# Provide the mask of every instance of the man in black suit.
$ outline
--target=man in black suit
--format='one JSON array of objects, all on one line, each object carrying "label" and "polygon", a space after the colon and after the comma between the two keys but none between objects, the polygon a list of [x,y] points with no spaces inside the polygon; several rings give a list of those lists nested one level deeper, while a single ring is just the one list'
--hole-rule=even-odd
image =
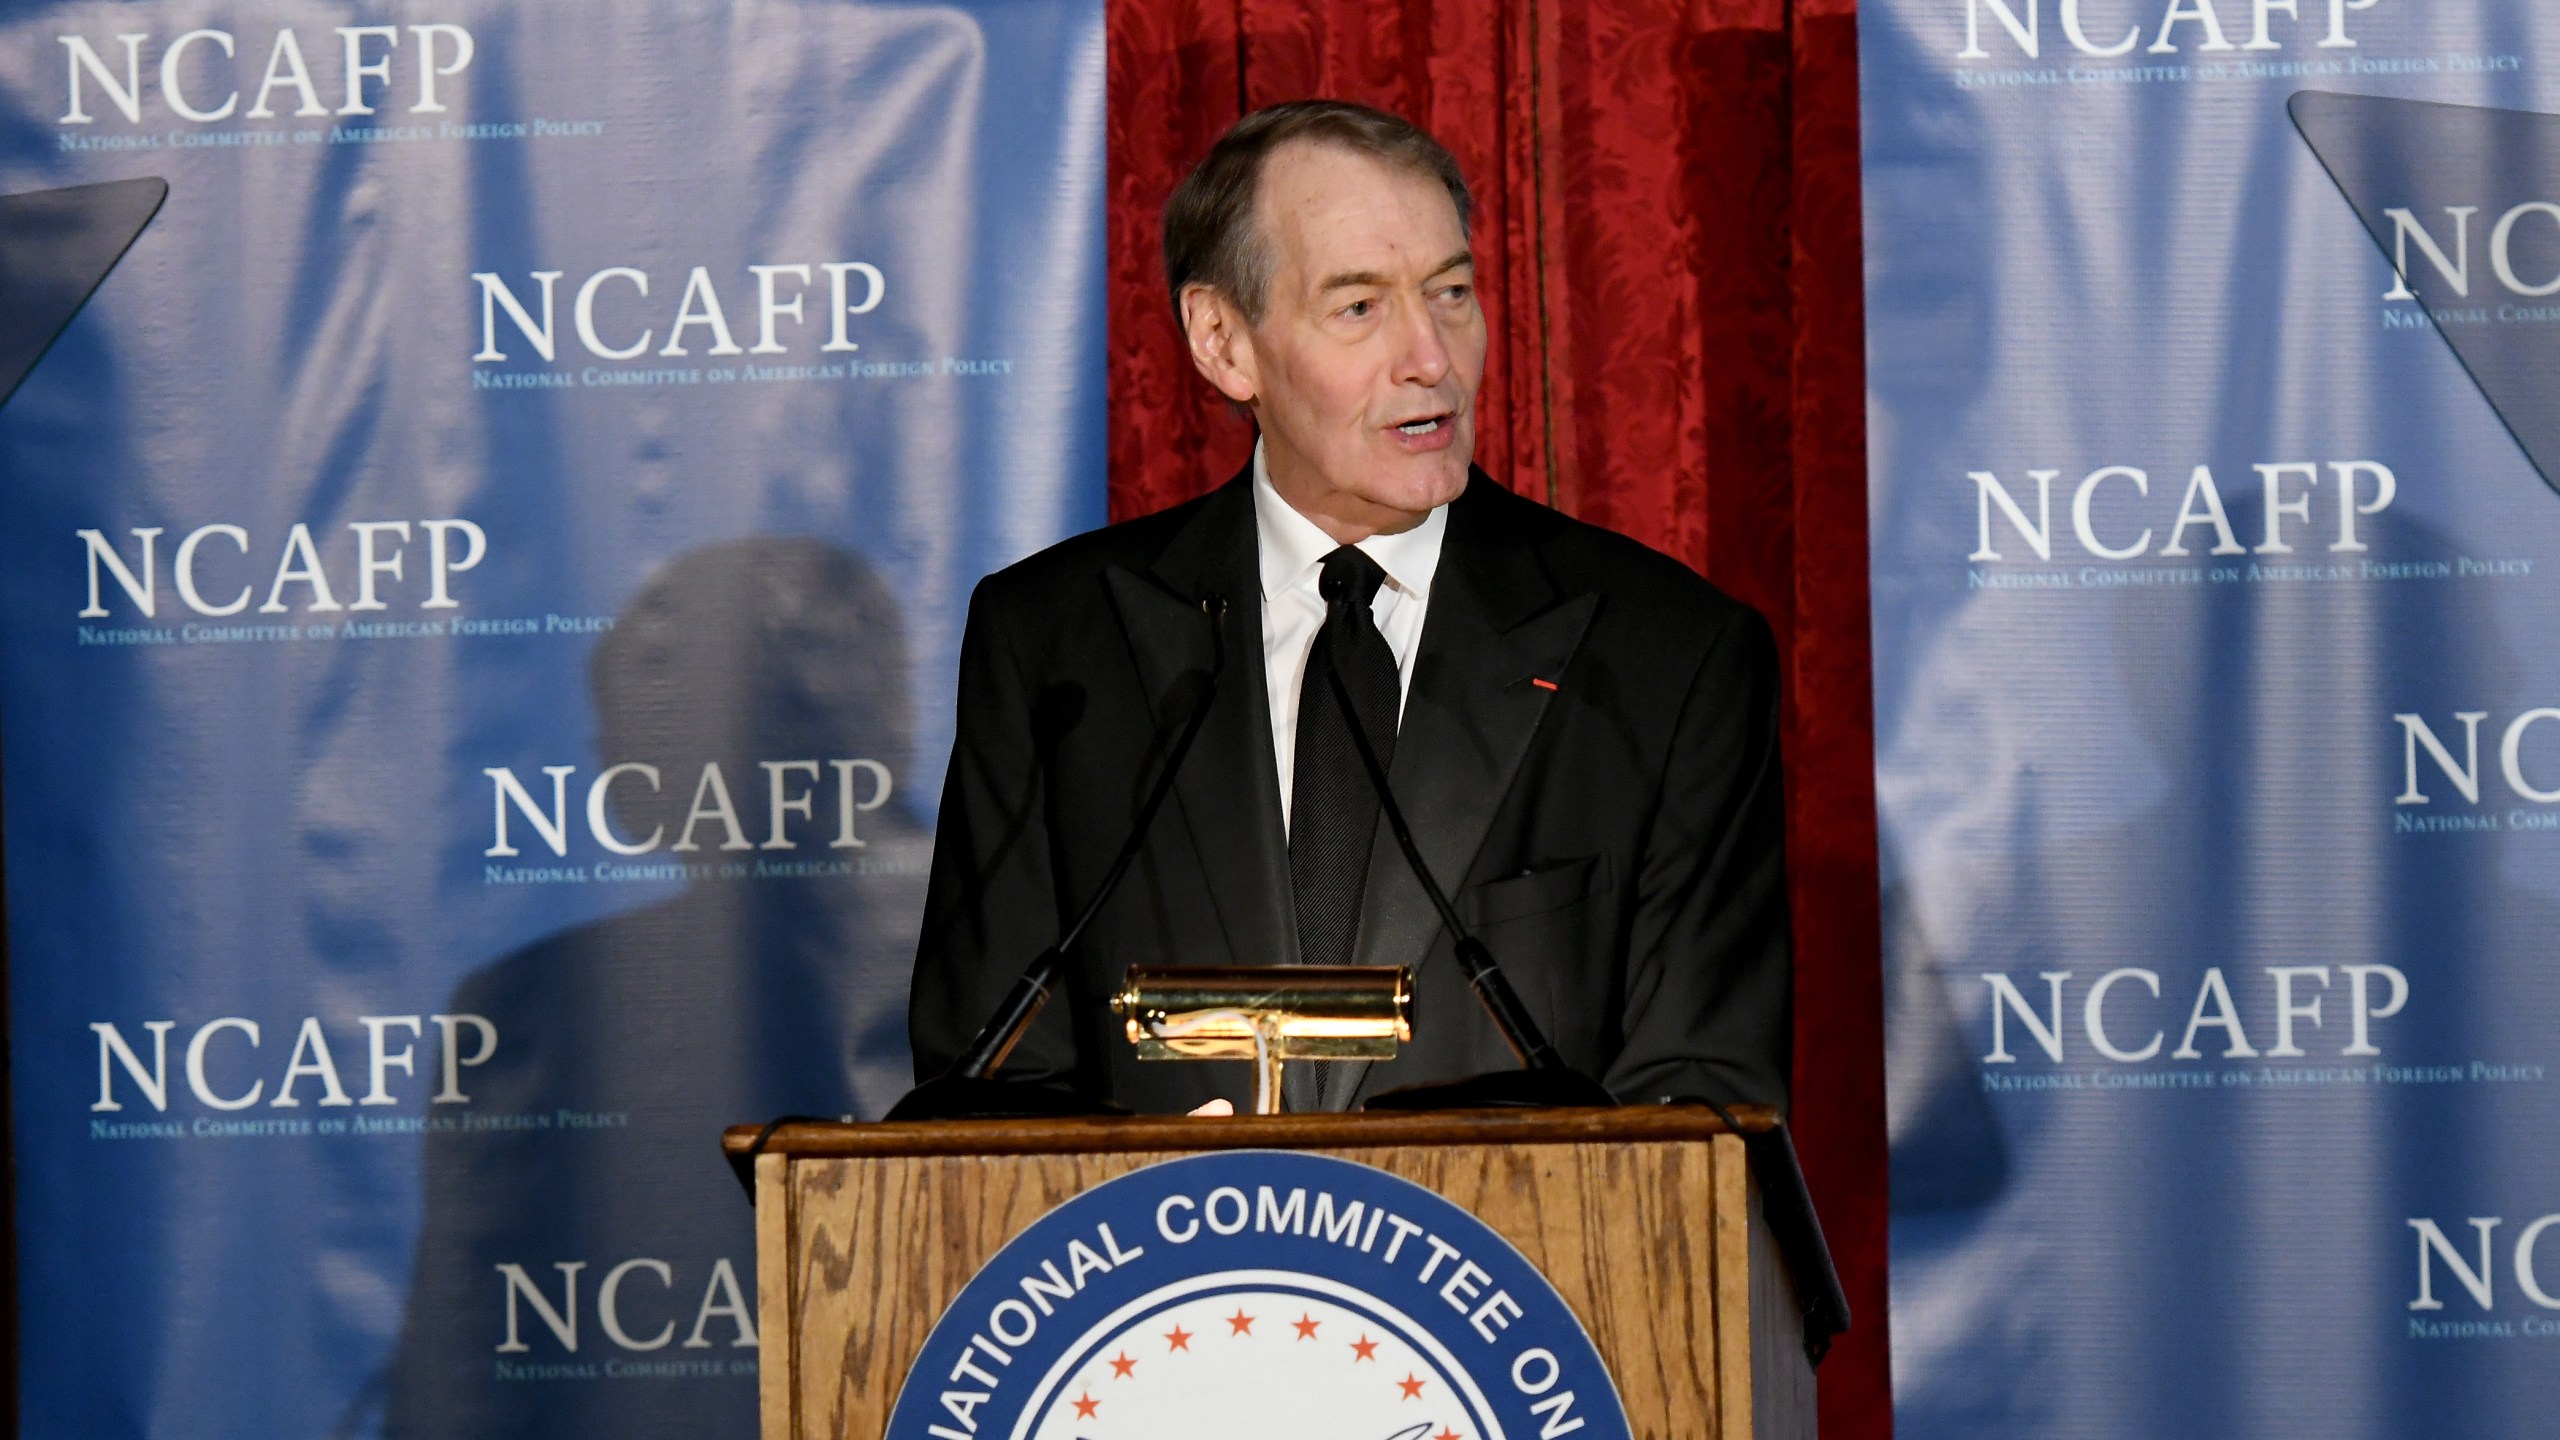
[{"label": "man in black suit", "polygon": [[1350,738],[1354,719],[1381,753],[1430,869],[1502,965],[1565,1060],[1631,1103],[1678,1097],[1785,1104],[1791,991],[1774,645],[1763,619],[1666,556],[1513,495],[1469,464],[1487,328],[1473,290],[1466,187],[1446,149],[1410,123],[1359,106],[1307,101],[1256,112],[1232,129],[1168,202],[1164,239],[1171,292],[1201,375],[1254,418],[1261,436],[1249,469],[1203,499],[1066,541],[985,580],[975,593],[962,650],[958,718],[909,1013],[919,1075],[937,1075],[1101,880],[1193,705],[1209,705],[1204,727],[1134,867],[1076,951],[1062,987],[1003,1070],[1149,1111],[1183,1111],[1251,1094],[1245,1065],[1137,1063],[1107,1000],[1130,964],[1403,964],[1416,968],[1415,1038],[1394,1061],[1293,1065],[1291,1107],[1348,1108],[1386,1089],[1506,1068],[1516,1062],[1456,966],[1451,940],[1384,826]]}]

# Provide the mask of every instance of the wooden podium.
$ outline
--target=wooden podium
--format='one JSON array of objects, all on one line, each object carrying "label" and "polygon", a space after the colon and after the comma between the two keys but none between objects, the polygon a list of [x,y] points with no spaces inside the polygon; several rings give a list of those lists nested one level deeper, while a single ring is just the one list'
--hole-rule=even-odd
[{"label": "wooden podium", "polygon": [[[928,1332],[993,1255],[1051,1210],[1108,1181],[1178,1157],[1237,1151],[1309,1152],[1376,1168],[1433,1192],[1481,1221],[1545,1276],[1598,1350],[1635,1436],[1685,1440],[1811,1437],[1815,1429],[1814,1385],[1795,1288],[1782,1263],[1741,1135],[1700,1107],[1651,1107],[1610,1110],[1121,1118],[735,1127],[723,1141],[734,1163],[752,1163],[756,1206],[763,1440],[879,1440]],[[1744,1134],[1775,1130],[1770,1112],[1745,1106],[1734,1117]]]}]

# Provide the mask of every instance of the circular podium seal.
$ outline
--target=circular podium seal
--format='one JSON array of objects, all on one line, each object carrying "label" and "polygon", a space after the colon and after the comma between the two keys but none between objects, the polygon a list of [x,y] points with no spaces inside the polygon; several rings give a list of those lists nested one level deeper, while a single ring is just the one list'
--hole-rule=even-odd
[{"label": "circular podium seal", "polygon": [[1581,1323],[1539,1271],[1491,1228],[1435,1193],[1367,1165],[1300,1153],[1243,1151],[1165,1161],[1101,1185],[1053,1210],[996,1253],[939,1319],[909,1372],[887,1428],[887,1440],[1284,1440],[1628,1440],[1630,1428],[1613,1384]]}]

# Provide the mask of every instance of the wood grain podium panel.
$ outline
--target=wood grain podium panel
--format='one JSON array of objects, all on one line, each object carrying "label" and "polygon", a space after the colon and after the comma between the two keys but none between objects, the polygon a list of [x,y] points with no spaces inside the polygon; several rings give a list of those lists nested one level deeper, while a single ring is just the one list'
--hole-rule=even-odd
[{"label": "wood grain podium panel", "polygon": [[1594,1128],[1557,1116],[1300,1116],[1204,1121],[1140,1120],[794,1128],[757,1159],[759,1277],[766,1440],[878,1440],[909,1364],[956,1295],[1007,1242],[1056,1206],[1117,1176],[1184,1155],[1239,1148],[1296,1149],[1373,1166],[1440,1194],[1505,1238],[1547,1277],[1590,1334],[1639,1437],[1811,1436],[1812,1389],[1790,1293],[1761,1225],[1740,1139],[1697,1112],[1591,1112],[1621,1123]]}]

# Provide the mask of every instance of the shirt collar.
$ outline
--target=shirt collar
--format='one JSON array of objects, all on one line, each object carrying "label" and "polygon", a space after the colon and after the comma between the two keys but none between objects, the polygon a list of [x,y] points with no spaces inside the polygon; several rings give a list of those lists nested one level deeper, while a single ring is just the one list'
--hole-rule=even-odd
[{"label": "shirt collar", "polygon": [[[1262,595],[1267,600],[1303,583],[1312,585],[1309,575],[1338,544],[1327,534],[1278,495],[1268,476],[1262,442],[1258,439],[1253,453],[1252,474]],[[1433,509],[1421,524],[1397,534],[1372,535],[1356,546],[1378,564],[1398,590],[1417,598],[1427,597],[1441,554],[1447,521],[1447,505]]]}]

